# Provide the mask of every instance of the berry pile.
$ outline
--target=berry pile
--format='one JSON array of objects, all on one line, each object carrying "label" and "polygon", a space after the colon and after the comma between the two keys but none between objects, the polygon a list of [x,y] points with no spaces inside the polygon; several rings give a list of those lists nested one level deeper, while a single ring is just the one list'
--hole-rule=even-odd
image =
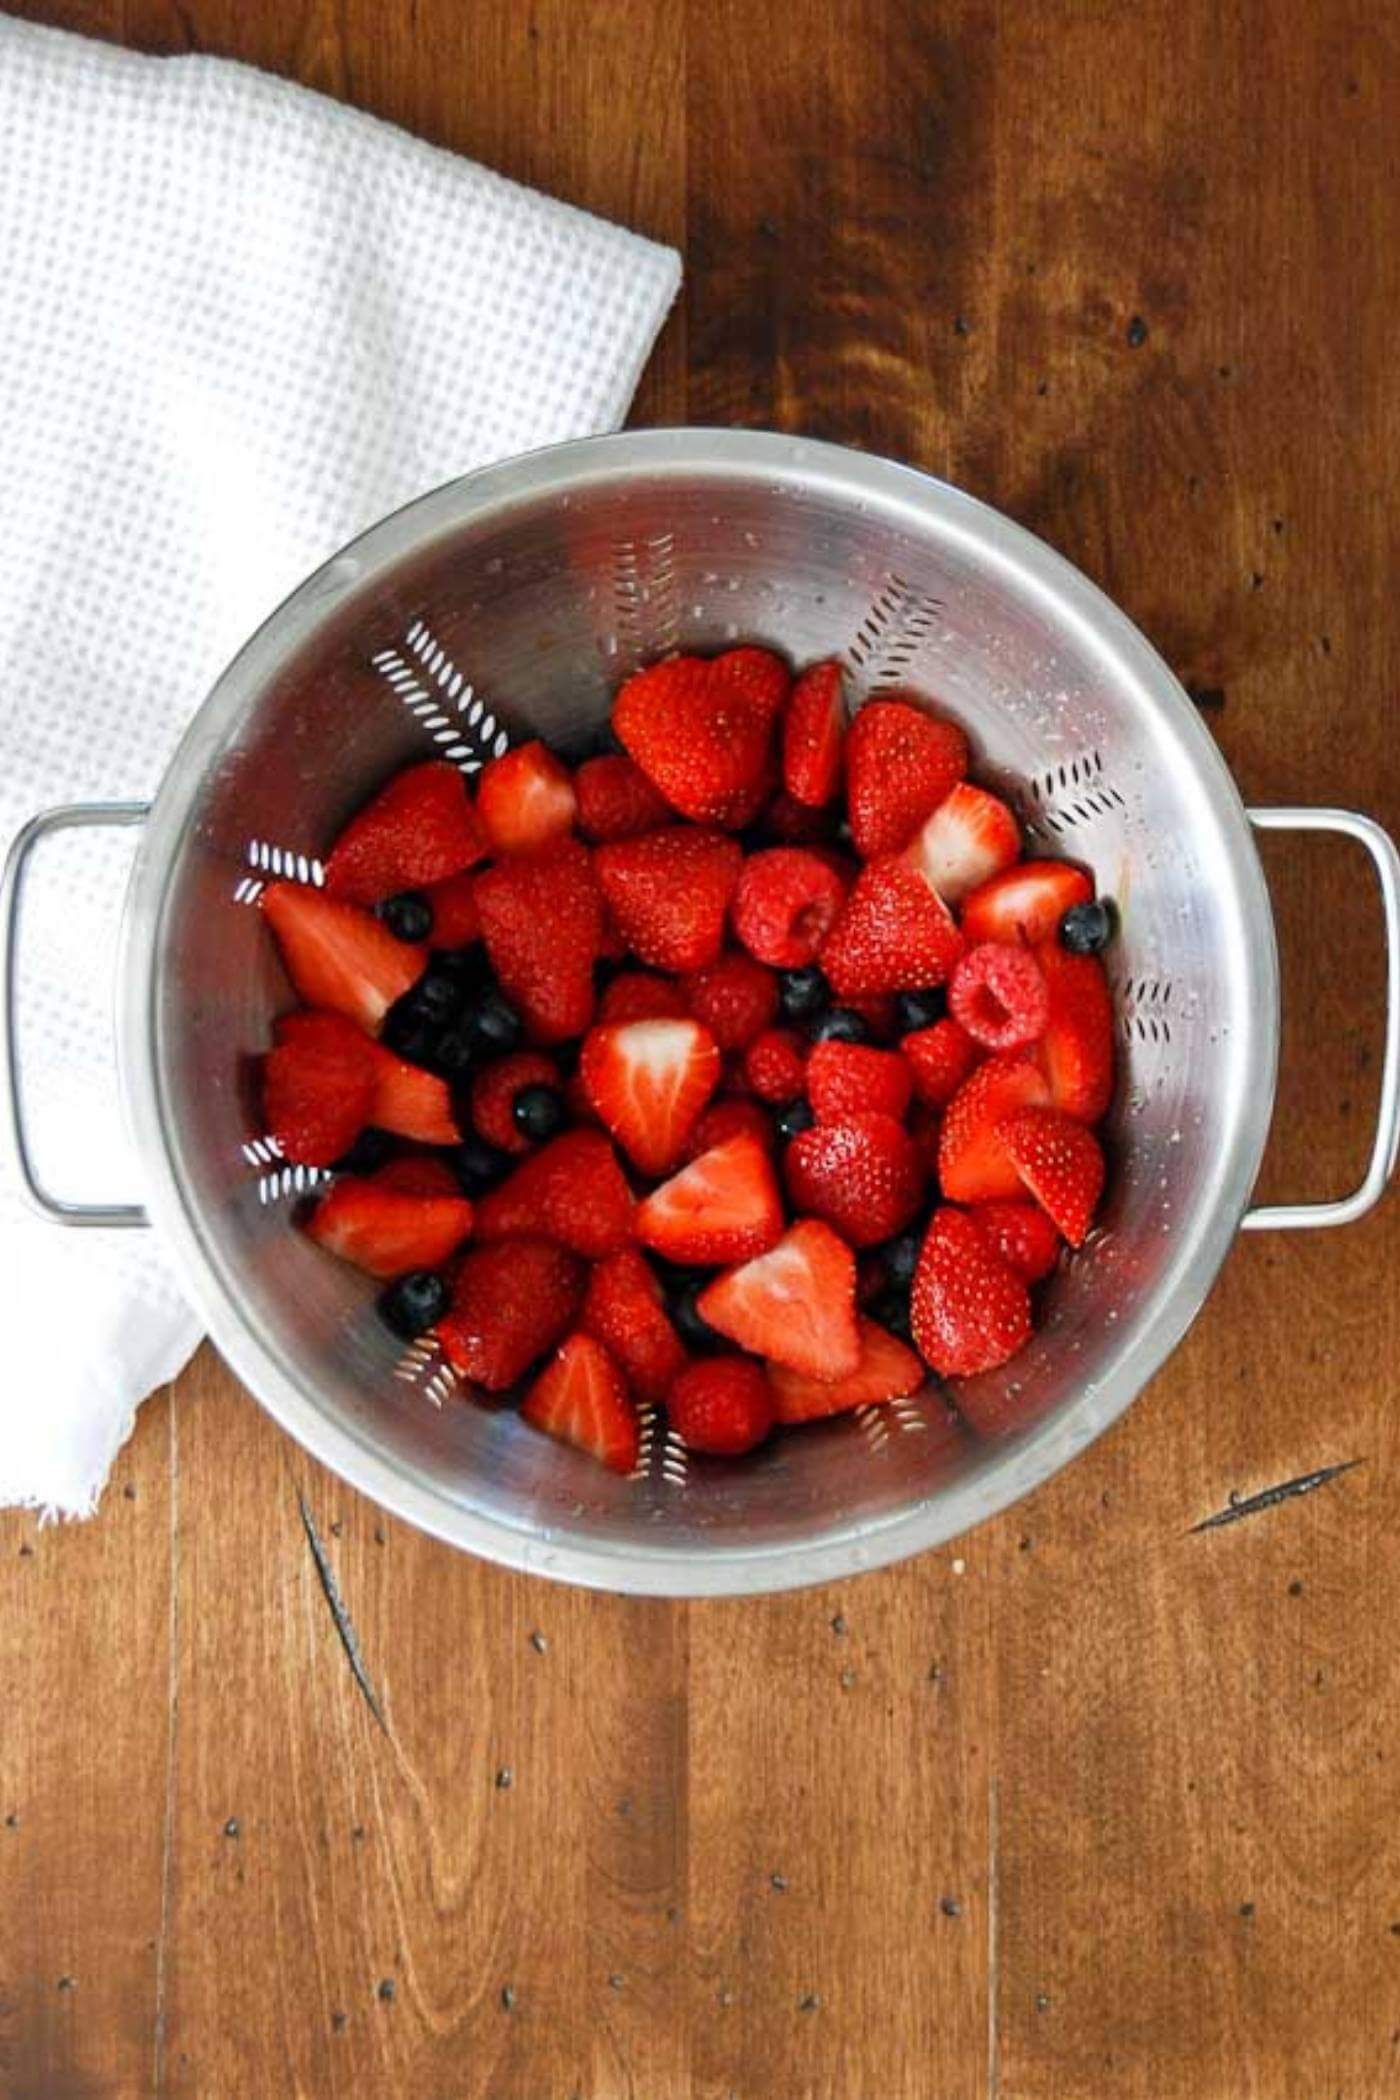
[{"label": "berry pile", "polygon": [[640,1404],[661,1406],[689,1449],[733,1456],[787,1425],[914,1393],[928,1374],[961,1378],[1004,1364],[1033,1331],[1032,1289],[1088,1230],[1105,1180],[1095,1126],[1113,1092],[1112,1003],[1100,957],[1115,920],[1084,871],[1064,861],[1022,860],[1020,828],[1008,804],[968,779],[969,747],[959,726],[896,694],[869,701],[849,722],[839,666],[823,662],[794,680],[777,656],[751,647],[653,664],[619,689],[606,752],[571,768],[536,741],[487,764],[473,797],[454,766],[434,761],[403,770],[350,822],[327,857],[324,888],[275,881],[261,903],[302,1006],[277,1022],[262,1074],[266,1127],[287,1160],[335,1170],[305,1227],[317,1244],[383,1281],[380,1312],[401,1337],[433,1332],[462,1377],[493,1395],[519,1388],[523,1418],[625,1474],[638,1460]]}]

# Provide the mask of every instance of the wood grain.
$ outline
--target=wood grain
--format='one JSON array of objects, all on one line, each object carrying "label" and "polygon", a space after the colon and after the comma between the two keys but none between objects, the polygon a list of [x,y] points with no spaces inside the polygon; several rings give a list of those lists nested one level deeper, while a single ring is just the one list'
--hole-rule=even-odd
[{"label": "wood grain", "polygon": [[[379,1514],[290,1447],[208,1354],[143,1416],[96,1523],[56,1530],[0,1518],[0,2090],[8,2096],[253,2093],[699,2100],[1373,2100],[1400,2085],[1397,1590],[1400,1205],[1343,1234],[1242,1239],[1190,1338],[1127,1419],[1065,1475],[955,1548],[836,1589],[744,1604],[669,1606],[563,1592],[459,1558]],[[1400,20],[1354,0],[1154,0],[1135,8],[880,0],[657,0],[475,0],[28,0],[21,12],[157,50],[204,49],[265,64],[685,248],[687,287],[638,397],[636,419],[771,423],[886,450],[948,474],[1020,516],[1102,581],[1210,702],[1205,716],[1250,799],[1352,803],[1400,827],[1396,310],[1400,307]],[[1269,841],[1285,973],[1285,1046],[1268,1194],[1332,1193],[1358,1172],[1374,1107],[1382,988],[1375,900],[1348,848]],[[1234,1498],[1349,1459],[1360,1462],[1313,1493],[1195,1532]],[[375,1707],[349,1667],[351,1630]]]}]

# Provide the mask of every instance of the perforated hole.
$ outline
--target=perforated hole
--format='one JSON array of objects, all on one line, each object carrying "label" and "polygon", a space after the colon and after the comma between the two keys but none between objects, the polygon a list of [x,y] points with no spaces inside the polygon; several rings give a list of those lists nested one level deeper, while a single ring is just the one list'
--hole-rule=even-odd
[{"label": "perforated hole", "polygon": [[618,647],[634,662],[676,652],[680,641],[680,610],[676,571],[674,534],[669,531],[641,540],[622,540],[614,547],[613,587]]},{"label": "perforated hole", "polygon": [[298,1197],[324,1185],[332,1177],[322,1168],[297,1164],[273,1168],[260,1175],[258,1183],[258,1196],[260,1204],[266,1206]]},{"label": "perforated hole", "polygon": [[1170,1010],[1173,990],[1172,980],[1144,977],[1126,977],[1115,989],[1115,1001],[1121,1029],[1127,1040],[1145,1044],[1164,1045],[1172,1041]]},{"label": "perforated hole", "polygon": [[441,1408],[457,1389],[457,1378],[436,1340],[426,1335],[409,1344],[394,1369],[394,1376],[403,1383],[413,1386],[435,1407]]},{"label": "perforated hole", "polygon": [[1043,839],[1054,840],[1079,827],[1129,807],[1121,791],[1105,777],[1102,754],[1095,749],[1060,763],[1055,767],[1029,780],[1028,789],[1032,804],[1026,816],[1025,829]]},{"label": "perforated hole", "polygon": [[660,1466],[660,1477],[671,1487],[682,1489],[686,1486],[688,1474],[688,1456],[686,1448],[674,1430],[668,1430],[661,1447]]},{"label": "perforated hole", "polygon": [[629,1478],[635,1481],[645,1480],[652,1471],[653,1461],[658,1442],[659,1421],[656,1408],[648,1403],[641,1403],[638,1409],[640,1428],[638,1458]]},{"label": "perforated hole", "polygon": [[509,746],[509,736],[492,710],[449,656],[425,622],[419,619],[408,629],[400,649],[383,649],[370,659],[402,704],[439,749],[439,755],[457,765],[466,774],[476,773],[490,758],[502,755]]},{"label": "perforated hole", "polygon": [[940,600],[914,590],[903,578],[892,575],[873,601],[845,654],[851,667],[872,690],[903,684],[921,645],[939,621],[945,608]]},{"label": "perforated hole", "polygon": [[234,901],[246,905],[255,904],[266,886],[267,879],[298,882],[316,887],[324,886],[325,870],[319,859],[259,838],[251,838],[246,843],[244,852],[249,872],[238,879],[233,892]]},{"label": "perforated hole", "polygon": [[887,1409],[882,1406],[868,1405],[855,1409],[853,1419],[872,1453],[883,1450],[890,1438],[890,1427],[887,1418]]}]

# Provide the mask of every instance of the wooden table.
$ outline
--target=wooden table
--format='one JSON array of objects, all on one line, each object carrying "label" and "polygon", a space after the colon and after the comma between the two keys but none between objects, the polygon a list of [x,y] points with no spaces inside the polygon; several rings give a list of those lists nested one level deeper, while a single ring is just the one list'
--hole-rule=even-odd
[{"label": "wooden table", "polygon": [[[1348,1233],[1243,1239],[1189,1340],[1119,1428],[1041,1494],[947,1552],[831,1590],[747,1603],[672,1606],[566,1592],[461,1558],[383,1516],[300,1455],[208,1355],[144,1408],[96,1522],[57,1529],[0,1519],[0,2090],[17,2100],[129,2095],[413,2095],[415,2100],[876,2100],[1365,2100],[1400,2090],[1400,1720],[1399,1199]],[[1101,579],[1193,686],[1247,797],[1362,805],[1399,826],[1400,16],[1357,0],[1071,0],[1021,6],[950,0],[27,0],[22,12],[155,50],[201,49],[260,62],[682,247],[687,288],[638,395],[636,420],[753,423],[834,436],[920,462],[1003,505]],[[1333,1192],[1363,1157],[1375,1095],[1381,995],[1377,909],[1358,857],[1325,842],[1268,852],[1285,949],[1287,1040],[1268,1192]],[[1193,1528],[1237,1498],[1348,1461],[1354,1469],[1215,1529]],[[382,1723],[351,1672],[326,1585],[352,1621]]]}]

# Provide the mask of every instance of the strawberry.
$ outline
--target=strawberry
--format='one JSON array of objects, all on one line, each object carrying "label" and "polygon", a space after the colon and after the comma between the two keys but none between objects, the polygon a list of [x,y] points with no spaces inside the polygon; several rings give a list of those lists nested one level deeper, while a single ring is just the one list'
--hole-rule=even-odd
[{"label": "strawberry", "polygon": [[456,1176],[444,1160],[428,1155],[406,1155],[389,1161],[368,1177],[372,1183],[403,1193],[426,1197],[457,1197],[462,1193]]},{"label": "strawberry", "polygon": [[760,1364],[740,1356],[724,1356],[694,1361],[679,1373],[666,1397],[670,1425],[689,1451],[734,1457],[753,1449],[767,1437],[774,1422],[774,1402],[767,1375]]},{"label": "strawberry", "polygon": [[778,1004],[778,984],[772,972],[747,954],[734,952],[721,955],[714,964],[686,978],[683,988],[690,1013],[707,1027],[723,1052],[741,1051],[775,1020]]},{"label": "strawberry", "polygon": [[664,1309],[661,1285],[647,1260],[633,1248],[625,1248],[592,1267],[580,1320],[581,1328],[611,1350],[638,1399],[658,1404],[687,1360],[686,1353]]},{"label": "strawberry", "polygon": [[755,1100],[727,1095],[712,1104],[700,1117],[688,1139],[684,1156],[691,1161],[738,1135],[753,1136],[770,1154],[776,1140],[769,1113]]},{"label": "strawberry", "polygon": [[962,933],[969,943],[993,942],[1035,944],[1055,933],[1064,911],[1093,897],[1093,882],[1083,870],[1063,860],[1034,860],[1010,867],[973,890],[964,901],[961,916]]},{"label": "strawberry", "polygon": [[593,841],[610,841],[649,831],[670,821],[671,808],[639,767],[626,755],[605,755],[588,760],[580,766],[575,777],[579,829]]},{"label": "strawberry", "polygon": [[766,1252],[723,1275],[704,1290],[696,1303],[701,1317],[713,1328],[751,1353],[819,1378],[837,1379],[851,1375],[861,1358],[855,1306],[855,1258],[849,1246],[826,1224],[813,1218],[797,1222]]},{"label": "strawberry", "polygon": [[521,1163],[507,1180],[482,1199],[477,1216],[478,1237],[486,1241],[526,1235],[554,1240],[592,1259],[602,1258],[627,1243],[631,1235],[634,1204],[611,1144],[600,1131],[573,1128],[546,1143]]},{"label": "strawberry", "polygon": [[620,1370],[604,1346],[587,1334],[573,1333],[563,1342],[537,1378],[521,1408],[522,1418],[547,1434],[579,1448],[616,1473],[629,1475],[637,1465],[640,1447],[640,1425]]},{"label": "strawberry", "polygon": [[432,886],[467,869],[484,856],[487,844],[469,800],[465,779],[451,762],[435,759],[400,771],[350,822],[340,834],[326,862],[326,890],[331,896],[362,905],[373,905],[401,891]]},{"label": "strawberry", "polygon": [[680,1161],[687,1137],[720,1080],[721,1057],[713,1035],[696,1020],[655,1019],[593,1027],[583,1041],[579,1072],[596,1113],[636,1166],[649,1176],[667,1173]]},{"label": "strawberry", "polygon": [[574,784],[567,770],[544,744],[534,739],[490,761],[481,772],[477,787],[477,813],[492,852],[498,855],[532,853],[556,843],[571,832],[578,807]]},{"label": "strawberry", "polygon": [[899,699],[872,700],[858,710],[846,735],[847,812],[857,853],[866,861],[892,854],[905,847],[920,824],[962,780],[968,761],[967,739],[959,726]]},{"label": "strawberry", "polygon": [[807,1044],[791,1029],[768,1029],[757,1037],[744,1053],[742,1069],[745,1083],[759,1099],[776,1104],[783,1104],[800,1096],[803,1090]]},{"label": "strawberry", "polygon": [[693,972],[714,963],[721,951],[726,911],[741,869],[742,853],[737,843],[717,831],[674,825],[596,848],[595,864],[604,897],[626,943],[641,961],[673,972]]},{"label": "strawberry", "polygon": [[584,1287],[584,1266],[572,1253],[538,1238],[516,1238],[468,1251],[457,1274],[451,1306],[436,1330],[448,1360],[459,1373],[490,1391],[502,1391],[515,1384],[532,1362],[558,1341],[576,1315]]},{"label": "strawberry", "polygon": [[603,992],[598,1009],[598,1021],[608,1023],[620,1023],[653,1018],[685,1018],[690,1011],[682,988],[672,980],[644,972],[625,972],[612,980]]},{"label": "strawberry", "polygon": [[996,1253],[1027,1285],[1042,1280],[1054,1268],[1062,1241],[1048,1214],[1032,1202],[1009,1200],[981,1204],[968,1213]]},{"label": "strawberry", "polygon": [[318,1204],[306,1227],[309,1236],[329,1252],[379,1278],[392,1278],[414,1269],[433,1269],[444,1263],[472,1230],[473,1205],[461,1195],[427,1195],[406,1191],[380,1180],[341,1175]]},{"label": "strawberry", "polygon": [[754,1137],[740,1134],[699,1156],[642,1200],[636,1215],[636,1234],[642,1243],[675,1263],[714,1264],[742,1260],[773,1246],[784,1229],[781,1198],[774,1170],[765,1147]]},{"label": "strawberry", "polygon": [[912,1088],[910,1069],[897,1051],[876,1049],[868,1046],[832,1040],[817,1043],[810,1052],[805,1071],[806,1094],[818,1123],[837,1120],[849,1114],[870,1110],[901,1120],[909,1104]]},{"label": "strawberry", "polygon": [[516,1125],[513,1112],[516,1096],[526,1087],[543,1086],[558,1090],[561,1084],[557,1064],[538,1051],[520,1051],[504,1056],[483,1067],[472,1079],[470,1098],[472,1124],[478,1135],[508,1154],[522,1155],[533,1149],[531,1140]]},{"label": "strawberry", "polygon": [[623,685],[613,706],[612,727],[627,751],[673,808],[696,822],[738,827],[751,820],[767,778],[774,721],[788,690],[788,673],[778,660],[763,650],[742,648],[708,659],[674,656],[634,675]]},{"label": "strawberry", "polygon": [[1105,1173],[1104,1155],[1094,1135],[1085,1125],[1055,1108],[1028,1108],[1012,1114],[998,1128],[1007,1154],[1024,1184],[1071,1246],[1082,1245],[1103,1188]]},{"label": "strawberry", "polygon": [[475,894],[475,876],[468,871],[431,886],[424,892],[433,914],[433,923],[429,938],[430,945],[435,949],[450,950],[469,946],[480,938],[480,917]]},{"label": "strawberry", "polygon": [[457,1143],[462,1135],[453,1110],[450,1088],[444,1080],[374,1043],[374,1094],[370,1120],[375,1126],[427,1145]]},{"label": "strawberry", "polygon": [[930,1179],[936,1179],[938,1168],[938,1153],[942,1122],[940,1109],[916,1100],[909,1111],[907,1125],[918,1155]]},{"label": "strawberry", "polygon": [[476,896],[488,957],[507,996],[518,1006],[530,1031],[546,1045],[582,1033],[592,1016],[594,1002],[593,969],[602,929],[602,907],[587,848],[575,840],[563,840],[541,853],[507,860],[484,872],[477,881]]},{"label": "strawberry", "polygon": [[1004,1053],[991,1057],[970,1075],[948,1105],[939,1137],[938,1174],[944,1196],[952,1202],[973,1203],[1019,1197],[1022,1193],[1021,1180],[1000,1133],[1000,1124],[1022,1108],[1047,1105],[1049,1090],[1037,1065],[1023,1053]]},{"label": "strawberry", "polygon": [[1114,1086],[1114,1021],[1112,999],[1106,976],[1098,956],[1069,954],[1052,938],[1041,943],[1035,951],[1048,986],[1049,1013],[1037,1054],[1049,1082],[1051,1098],[1056,1107],[1084,1122],[1097,1122],[1108,1109]]},{"label": "strawberry", "polygon": [[942,1107],[951,1101],[965,1080],[983,1059],[984,1053],[956,1020],[943,1019],[903,1037],[899,1048],[910,1069],[917,1098],[928,1106]]},{"label": "strawberry", "polygon": [[811,666],[796,681],[789,700],[783,727],[782,766],[785,791],[799,804],[818,808],[832,801],[840,784],[845,723],[845,708],[841,665],[834,659]]},{"label": "strawberry", "polygon": [[428,963],[425,947],[397,940],[367,910],[300,883],[273,882],[262,892],[259,904],[274,932],[285,968],[298,993],[309,1006],[343,1013],[371,1034],[378,1032],[389,1007],[415,984]]},{"label": "strawberry", "polygon": [[822,947],[820,963],[838,997],[933,987],[943,982],[962,949],[961,935],[940,898],[915,871],[895,860],[874,861],[863,870]]},{"label": "strawberry", "polygon": [[949,979],[948,1004],[951,1015],[974,1041],[990,1050],[1007,1050],[1025,1046],[1041,1036],[1049,1016],[1049,995],[1045,978],[1034,956],[1023,947],[984,942],[964,953]]},{"label": "strawberry", "polygon": [[778,969],[798,968],[813,963],[823,940],[840,912],[846,896],[847,883],[823,853],[797,847],[776,847],[753,854],[745,861],[733,899],[733,920],[736,936],[753,957]]},{"label": "strawberry", "polygon": [[926,1172],[915,1145],[902,1126],[889,1115],[861,1112],[802,1131],[787,1147],[783,1170],[794,1210],[826,1219],[855,1247],[870,1246],[899,1234],[912,1220],[922,1202]]},{"label": "strawberry", "polygon": [[836,813],[834,808],[817,809],[800,802],[784,790],[773,797],[762,813],[761,826],[763,833],[776,842],[795,845],[817,844],[831,841],[835,835]]},{"label": "strawberry", "polygon": [[866,1405],[877,1404],[916,1393],[925,1382],[927,1373],[918,1355],[872,1319],[858,1318],[859,1360],[853,1372],[834,1380],[820,1379],[774,1364],[770,1376],[773,1403],[779,1424],[797,1424]]},{"label": "strawberry", "polygon": [[1019,826],[1011,810],[998,797],[963,781],[938,805],[908,846],[901,858],[919,872],[950,907],[1018,860],[1021,846]]},{"label": "strawberry", "polygon": [[944,1207],[934,1213],[921,1250],[911,1292],[911,1323],[915,1343],[931,1368],[943,1377],[971,1376],[1001,1366],[1019,1350],[1031,1333],[1031,1307],[1026,1285],[997,1254],[967,1213]]},{"label": "strawberry", "polygon": [[340,1014],[305,1012],[278,1024],[276,1045],[262,1061],[263,1124],[286,1160],[297,1164],[328,1166],[345,1152],[371,1118],[375,1087],[375,1065],[372,1046],[359,1029]]}]

